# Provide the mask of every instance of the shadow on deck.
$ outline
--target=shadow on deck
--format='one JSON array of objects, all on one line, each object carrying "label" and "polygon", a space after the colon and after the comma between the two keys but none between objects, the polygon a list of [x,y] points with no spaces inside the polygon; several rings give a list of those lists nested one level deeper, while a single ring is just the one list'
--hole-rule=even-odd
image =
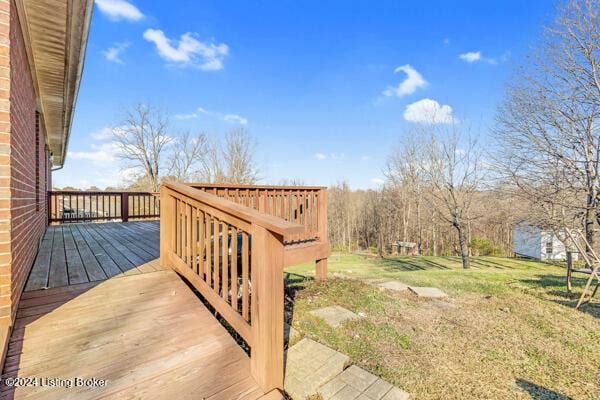
[{"label": "shadow on deck", "polygon": [[[264,395],[251,374],[248,356],[175,272],[161,269],[157,259],[159,248],[158,222],[131,222],[127,223],[78,224],[49,227],[20,303],[4,366],[4,377],[0,399],[97,399],[102,398],[173,399],[258,399]],[[19,387],[5,385],[6,378],[24,378]]]}]

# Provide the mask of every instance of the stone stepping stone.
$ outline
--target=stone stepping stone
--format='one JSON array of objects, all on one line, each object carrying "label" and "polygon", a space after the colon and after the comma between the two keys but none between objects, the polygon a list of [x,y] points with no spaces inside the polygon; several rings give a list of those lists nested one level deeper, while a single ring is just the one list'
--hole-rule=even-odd
[{"label": "stone stepping stone", "polygon": [[388,282],[383,282],[377,285],[380,289],[385,289],[398,292],[404,291],[408,289],[409,287],[408,285],[403,283],[399,281],[386,281]]},{"label": "stone stepping stone", "polygon": [[322,386],[317,392],[326,400],[409,400],[409,394],[386,381],[357,366],[351,366]]},{"label": "stone stepping stone", "polygon": [[334,378],[338,375],[349,365],[350,361],[349,357],[328,347],[307,338],[304,338],[286,352],[284,387],[287,393],[294,399],[303,400],[310,395],[316,393],[321,386]]},{"label": "stone stepping stone", "polygon": [[409,286],[408,288],[419,297],[428,298],[444,298],[449,296],[444,292],[437,288],[431,287],[419,287]]},{"label": "stone stepping stone", "polygon": [[311,314],[321,318],[330,326],[336,328],[340,326],[345,321],[358,319],[361,317],[355,313],[340,306],[336,305],[315,310],[311,311]]}]

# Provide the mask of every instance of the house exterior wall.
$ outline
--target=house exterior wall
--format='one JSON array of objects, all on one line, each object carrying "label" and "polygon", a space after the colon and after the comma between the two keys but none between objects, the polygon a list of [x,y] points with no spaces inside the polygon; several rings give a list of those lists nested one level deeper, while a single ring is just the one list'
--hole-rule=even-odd
[{"label": "house exterior wall", "polygon": [[545,231],[541,228],[529,225],[526,223],[520,223],[515,226],[513,232],[513,252],[517,255],[529,257],[541,260],[566,260],[566,248],[563,242],[551,231]]},{"label": "house exterior wall", "polygon": [[515,225],[513,233],[513,254],[520,256],[524,256],[539,259],[541,256],[541,229],[522,223]]},{"label": "house exterior wall", "polygon": [[12,260],[10,237],[11,214],[10,205],[11,192],[10,165],[10,154],[11,150],[10,141],[10,101],[9,97],[10,89],[10,37],[9,33],[10,27],[10,0],[0,0],[0,335],[4,335],[6,330],[1,327],[7,327],[11,317],[11,258]]},{"label": "house exterior wall", "polygon": [[36,127],[36,96],[22,33],[14,2],[10,0],[0,0],[0,256],[0,325],[10,326],[16,314],[17,304],[36,255],[38,243],[45,229],[46,221],[46,185],[49,172],[48,156],[45,144],[46,140],[42,122]]},{"label": "house exterior wall", "polygon": [[[566,248],[564,244],[558,238],[553,232],[543,231],[541,237],[541,255],[540,259],[545,260],[566,260]],[[547,248],[551,248],[551,252],[546,251]]]}]

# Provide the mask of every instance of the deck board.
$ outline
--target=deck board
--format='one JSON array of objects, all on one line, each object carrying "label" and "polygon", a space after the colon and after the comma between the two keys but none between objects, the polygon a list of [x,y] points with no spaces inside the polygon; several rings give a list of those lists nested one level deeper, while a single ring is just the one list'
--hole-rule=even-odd
[{"label": "deck board", "polygon": [[[157,261],[159,234],[158,223],[132,222],[125,224],[82,224],[67,226],[49,227],[25,291],[22,296],[10,340],[3,371],[4,377],[72,378],[77,377],[94,377],[108,380],[106,386],[98,388],[32,386],[15,388],[0,385],[0,400],[11,399],[55,400],[72,399],[224,399],[259,399],[264,395],[250,374],[249,357],[174,271],[162,269]],[[66,279],[83,271],[88,281],[77,284],[75,279]],[[128,271],[122,271],[123,265],[128,265]],[[51,282],[59,285],[49,288]]]},{"label": "deck board", "polygon": [[125,223],[107,223],[69,224],[49,226],[40,247],[25,290],[30,291],[104,280],[110,277],[120,275],[130,275],[159,270],[158,264],[159,250],[159,221],[136,221]]},{"label": "deck board", "polygon": [[90,248],[76,226],[70,226],[70,233],[72,235],[87,275],[90,282],[102,280],[106,279],[107,277]]}]

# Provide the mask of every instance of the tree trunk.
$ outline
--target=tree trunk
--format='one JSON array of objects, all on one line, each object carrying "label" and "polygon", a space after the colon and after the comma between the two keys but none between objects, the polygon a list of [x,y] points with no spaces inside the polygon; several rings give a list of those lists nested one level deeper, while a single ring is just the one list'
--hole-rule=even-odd
[{"label": "tree trunk", "polygon": [[584,218],[585,218],[584,223],[585,236],[587,241],[589,244],[590,248],[586,249],[588,253],[591,253],[593,248],[594,242],[593,232],[594,228],[594,223],[592,215],[592,211],[589,206],[592,201],[588,197],[588,206],[586,210]]},{"label": "tree trunk", "polygon": [[436,225],[434,224],[432,228],[432,254],[433,256],[437,256],[437,240],[436,229]]},{"label": "tree trunk", "polygon": [[418,235],[417,233],[418,241],[418,255],[422,255],[422,244],[423,240],[422,235],[421,212],[421,205],[420,200],[417,200],[417,225]]},{"label": "tree trunk", "polygon": [[462,260],[462,264],[464,269],[468,269],[470,267],[469,254],[469,250],[468,246],[465,232],[464,228],[459,220],[455,216],[453,224],[457,231],[458,235],[460,250]]}]

